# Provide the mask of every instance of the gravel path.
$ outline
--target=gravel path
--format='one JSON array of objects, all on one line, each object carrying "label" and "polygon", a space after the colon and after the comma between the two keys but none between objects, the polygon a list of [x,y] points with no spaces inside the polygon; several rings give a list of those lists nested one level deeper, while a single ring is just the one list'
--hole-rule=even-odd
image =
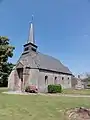
[{"label": "gravel path", "polygon": [[70,97],[86,97],[90,98],[90,95],[78,95],[74,94],[76,95],[70,94],[48,94],[40,93],[34,94],[36,93],[31,93],[19,92],[20,91],[16,92],[17,91],[13,92],[15,91],[9,91],[7,92],[2,92],[5,94],[12,94],[25,95],[37,95],[50,96],[57,96]]}]

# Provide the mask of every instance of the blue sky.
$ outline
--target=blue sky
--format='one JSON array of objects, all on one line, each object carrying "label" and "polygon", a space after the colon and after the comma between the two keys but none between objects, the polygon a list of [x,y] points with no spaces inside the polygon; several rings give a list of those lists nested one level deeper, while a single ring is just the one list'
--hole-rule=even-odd
[{"label": "blue sky", "polygon": [[30,22],[32,14],[34,15],[35,36],[36,43],[39,47],[38,50],[43,53],[51,55],[57,58],[63,63],[67,66],[68,66],[71,71],[75,74],[77,74],[85,72],[90,72],[90,1],[88,0],[3,0],[0,4],[0,35],[8,36],[10,39],[10,43],[16,47],[13,58],[8,61],[10,61],[14,63],[17,61],[21,54],[23,50],[23,46],[26,42],[28,38],[29,20]]}]

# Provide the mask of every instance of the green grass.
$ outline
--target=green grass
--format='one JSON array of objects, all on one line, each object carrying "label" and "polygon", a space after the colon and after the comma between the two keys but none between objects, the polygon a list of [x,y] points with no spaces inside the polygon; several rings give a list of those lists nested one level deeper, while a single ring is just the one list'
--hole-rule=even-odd
[{"label": "green grass", "polygon": [[[26,96],[24,95],[9,95],[0,93],[0,120],[68,120],[66,119],[64,114],[65,110],[69,109],[70,108],[78,107],[82,106],[86,107],[90,107],[90,99],[88,98],[77,98],[61,97],[48,96],[44,96],[36,95],[37,96],[31,95]],[[2,91],[1,89],[0,91]]]},{"label": "green grass", "polygon": [[90,95],[90,89],[84,89],[80,90],[68,89],[64,89],[63,92],[65,94],[73,94],[86,95]]}]

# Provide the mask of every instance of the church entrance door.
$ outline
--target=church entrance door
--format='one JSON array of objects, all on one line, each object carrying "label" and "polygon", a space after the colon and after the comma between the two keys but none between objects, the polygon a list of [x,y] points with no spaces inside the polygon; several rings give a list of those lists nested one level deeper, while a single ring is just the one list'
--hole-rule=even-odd
[{"label": "church entrance door", "polygon": [[23,91],[23,68],[18,68],[17,71],[18,71],[19,81],[18,83],[20,84],[18,85],[20,90]]}]

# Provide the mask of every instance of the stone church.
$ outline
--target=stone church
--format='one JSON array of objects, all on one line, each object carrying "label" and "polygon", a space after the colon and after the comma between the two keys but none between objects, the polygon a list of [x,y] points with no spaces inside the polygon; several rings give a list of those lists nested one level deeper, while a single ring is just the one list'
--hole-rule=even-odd
[{"label": "stone church", "polygon": [[50,84],[62,84],[60,85],[64,88],[71,88],[72,86],[72,76],[73,76],[71,72],[68,68],[69,67],[64,66],[60,61],[51,56],[40,53],[37,49],[39,47],[35,44],[34,31],[34,27],[33,22],[31,22],[30,27],[28,40],[26,44],[24,46],[24,50],[16,64],[16,65],[13,69],[8,79],[8,86],[9,90],[18,91],[20,91],[25,90],[26,86],[30,85],[34,85],[38,88],[38,92],[47,92],[47,86]]}]

